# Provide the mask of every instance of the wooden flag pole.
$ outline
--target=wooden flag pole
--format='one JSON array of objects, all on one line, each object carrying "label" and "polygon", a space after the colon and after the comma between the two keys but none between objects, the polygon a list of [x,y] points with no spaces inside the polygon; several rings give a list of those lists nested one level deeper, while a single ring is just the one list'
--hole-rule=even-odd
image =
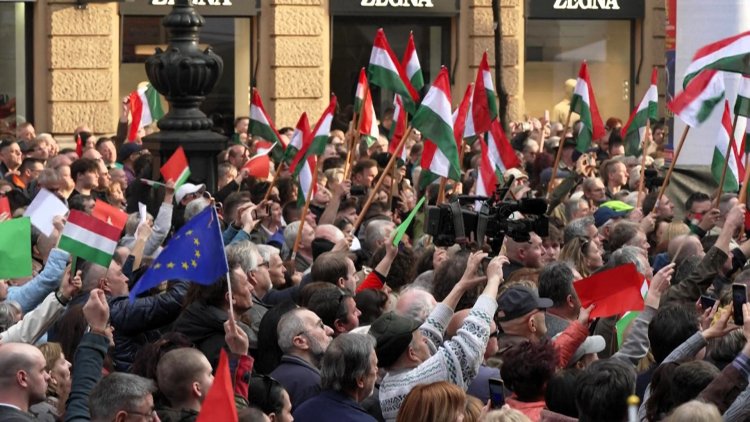
[{"label": "wooden flag pole", "polygon": [[[380,177],[375,186],[370,193],[359,214],[356,221],[353,226],[352,232],[355,233],[362,222],[377,193],[381,187],[385,177]],[[410,135],[413,129],[412,126],[408,126],[406,131],[396,148],[397,153],[401,149]],[[383,170],[383,174],[387,174],[394,166],[397,155],[393,153],[386,166]]]},{"label": "wooden flag pole", "polygon": [[[278,178],[279,168],[278,168],[277,168],[272,181],[265,194],[261,202],[266,202],[270,197],[271,193],[273,189],[276,185]],[[279,163],[279,167],[283,164],[284,163]]]},{"label": "wooden flag pole", "polygon": [[313,167],[313,179],[310,186],[305,202],[303,209],[300,215],[301,216],[297,234],[295,240],[292,251],[291,260],[295,260],[300,243],[306,216],[309,209],[310,204],[317,181],[317,171],[318,163],[317,158]]},{"label": "wooden flag pole", "polygon": [[746,204],[747,202],[747,190],[748,184],[750,181],[750,170],[746,166],[745,172],[745,176],[741,185],[740,189],[739,200],[739,204]]},{"label": "wooden flag pole", "polygon": [[567,132],[569,128],[572,113],[570,109],[569,111],[561,138],[559,142],[558,148],[555,160],[553,165],[551,177],[547,189],[547,200],[550,197],[553,190],[552,187],[557,176],[559,163],[561,159],[563,147]]},{"label": "wooden flag pole", "polygon": [[647,124],[644,133],[644,138],[642,141],[642,156],[641,161],[640,176],[637,195],[636,208],[640,208],[642,203],[641,196],[644,188],[644,184],[646,160],[649,143],[650,120],[647,120]]},{"label": "wooden flag pole", "polygon": [[738,120],[739,115],[735,114],[732,125],[732,131],[730,135],[730,138],[725,155],[725,160],[723,164],[719,185],[717,189],[714,208],[719,208],[720,202],[729,162],[730,158],[730,154],[732,154],[732,146],[735,141],[735,131]]},{"label": "wooden flag pole", "polygon": [[436,205],[438,205],[444,202],[445,200],[445,189],[447,181],[446,177],[441,176],[440,181],[438,195],[436,201]]},{"label": "wooden flag pole", "polygon": [[357,139],[356,133],[358,133],[359,119],[361,114],[355,112],[352,119],[351,123],[352,127],[348,134],[348,138],[346,142],[348,149],[347,153],[347,157],[344,170],[344,180],[348,179],[350,174],[352,165],[352,161],[354,157],[354,149],[357,145],[356,139]]},{"label": "wooden flag pole", "polygon": [[670,179],[683,146],[686,138],[689,132],[690,126],[686,125],[681,137],[669,168],[658,194],[657,199],[657,205],[663,195],[664,195]]}]

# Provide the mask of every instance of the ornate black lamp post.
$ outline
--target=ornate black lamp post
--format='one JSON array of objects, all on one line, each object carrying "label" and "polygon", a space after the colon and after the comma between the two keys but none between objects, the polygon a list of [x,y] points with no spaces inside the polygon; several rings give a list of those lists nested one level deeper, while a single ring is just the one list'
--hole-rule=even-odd
[{"label": "ornate black lamp post", "polygon": [[157,91],[165,96],[170,105],[170,110],[158,123],[160,132],[144,137],[143,143],[154,155],[154,178],[158,177],[160,167],[179,146],[183,147],[187,156],[191,171],[190,182],[205,183],[211,192],[216,189],[217,157],[218,153],[227,147],[227,138],[211,130],[213,123],[199,108],[205,97],[215,86],[223,71],[223,60],[209,48],[202,52],[198,46],[198,35],[200,27],[204,25],[204,18],[195,11],[189,0],[176,0],[175,5],[170,13],[163,18],[162,25],[168,30],[169,42],[166,52],[159,49],[145,63],[148,79]]}]

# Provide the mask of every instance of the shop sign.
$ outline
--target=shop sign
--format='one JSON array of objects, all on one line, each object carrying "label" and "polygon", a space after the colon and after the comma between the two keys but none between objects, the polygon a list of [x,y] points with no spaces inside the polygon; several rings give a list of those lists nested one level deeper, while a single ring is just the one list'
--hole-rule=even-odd
[{"label": "shop sign", "polygon": [[[246,16],[253,16],[257,15],[259,8],[259,0],[190,0],[198,13],[205,16],[233,16],[237,17]],[[168,14],[175,4],[175,0],[124,0],[120,5],[120,15],[129,15],[148,16],[157,15],[162,16]]]},{"label": "shop sign", "polygon": [[367,16],[375,15],[380,16],[450,16],[457,15],[459,11],[459,0],[330,0],[330,10],[332,15]]},{"label": "shop sign", "polygon": [[644,16],[644,0],[527,0],[527,17],[534,19],[635,19]]}]

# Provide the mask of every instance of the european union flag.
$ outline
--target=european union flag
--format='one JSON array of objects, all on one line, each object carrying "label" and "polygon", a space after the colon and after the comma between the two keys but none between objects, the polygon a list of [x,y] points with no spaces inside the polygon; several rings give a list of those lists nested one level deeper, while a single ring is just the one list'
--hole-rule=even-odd
[{"label": "european union flag", "polygon": [[228,267],[218,217],[213,206],[209,206],[190,220],[177,232],[136,284],[129,295],[132,302],[139,294],[157,286],[165,280],[181,279],[204,285],[213,284],[220,276],[228,274]]}]

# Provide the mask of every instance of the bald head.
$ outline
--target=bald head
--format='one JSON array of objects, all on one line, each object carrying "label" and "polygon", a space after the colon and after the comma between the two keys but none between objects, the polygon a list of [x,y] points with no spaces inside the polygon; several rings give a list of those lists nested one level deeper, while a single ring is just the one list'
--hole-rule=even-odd
[{"label": "bald head", "polygon": [[446,329],[445,336],[446,339],[449,339],[455,336],[457,332],[461,327],[468,316],[471,310],[472,309],[466,309],[455,312],[448,325]]},{"label": "bald head", "polygon": [[700,239],[694,235],[681,235],[675,237],[669,242],[668,249],[668,254],[674,261],[678,265],[682,263],[687,257],[694,256],[701,258],[705,255]]},{"label": "bald head", "polygon": [[[211,380],[211,366],[204,354],[197,349],[185,347],[172,350],[162,356],[158,363],[157,370],[157,380],[159,389],[167,398],[173,406],[185,406],[193,397],[193,383]],[[200,385],[201,389],[211,386]],[[207,390],[202,392],[204,398]]]},{"label": "bald head", "polygon": [[102,156],[100,152],[93,148],[91,148],[84,151],[81,157],[82,158],[92,159],[98,161],[102,159]]},{"label": "bald head", "polygon": [[45,369],[46,363],[45,358],[39,349],[31,345],[20,343],[7,343],[0,346],[0,402],[10,404],[18,407],[23,411],[27,411],[28,407],[45,399],[50,375]]},{"label": "bald head", "polygon": [[320,224],[315,229],[315,238],[320,238],[328,240],[333,243],[335,243],[342,239],[346,238],[344,234],[338,227],[330,224]]},{"label": "bald head", "polygon": [[420,321],[424,322],[437,304],[437,302],[432,294],[424,290],[416,288],[404,290],[399,297],[396,306],[396,313],[403,316],[407,316]]}]

